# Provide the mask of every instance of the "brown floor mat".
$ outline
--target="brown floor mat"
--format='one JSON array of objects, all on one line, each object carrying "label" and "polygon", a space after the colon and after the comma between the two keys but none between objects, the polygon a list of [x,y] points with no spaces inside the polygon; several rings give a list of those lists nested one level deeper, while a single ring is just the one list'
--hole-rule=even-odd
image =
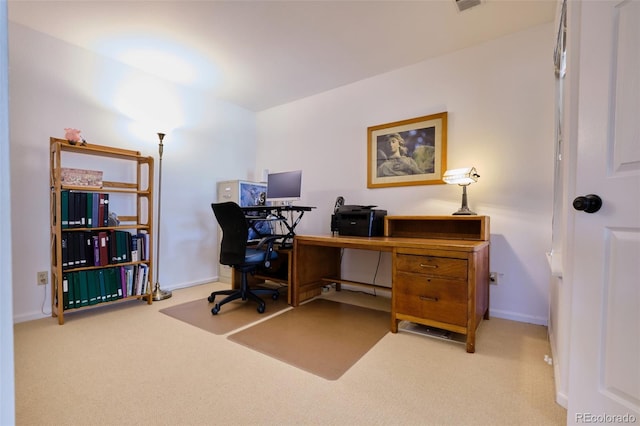
[{"label": "brown floor mat", "polygon": [[[257,303],[250,300],[246,301],[236,300],[222,306],[219,313],[216,316],[211,313],[214,303],[209,303],[206,297],[166,308],[160,310],[160,312],[177,319],[215,334],[220,335],[224,334],[265,318],[266,317],[289,307],[287,303],[287,295],[284,291],[275,302],[270,296],[263,296],[266,306],[266,310],[262,315],[257,312]],[[218,296],[216,301],[221,301],[224,296]]]},{"label": "brown floor mat", "polygon": [[329,380],[337,380],[381,339],[390,329],[390,313],[323,299],[316,299],[310,302],[275,316],[265,321],[228,336],[230,340],[280,360],[294,366]]}]

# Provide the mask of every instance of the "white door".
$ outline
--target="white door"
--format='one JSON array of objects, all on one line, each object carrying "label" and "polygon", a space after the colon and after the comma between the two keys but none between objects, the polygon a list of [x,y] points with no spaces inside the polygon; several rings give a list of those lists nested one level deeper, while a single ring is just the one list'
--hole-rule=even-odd
[{"label": "white door", "polygon": [[625,423],[640,424],[640,0],[600,1],[569,2],[569,37],[579,35],[579,70],[576,132],[573,141],[577,141],[575,191],[569,198],[591,194],[598,194],[603,200],[602,208],[593,214],[575,210],[569,213],[569,223],[573,222],[571,282],[572,296],[569,371],[568,424],[600,423],[613,424]]}]

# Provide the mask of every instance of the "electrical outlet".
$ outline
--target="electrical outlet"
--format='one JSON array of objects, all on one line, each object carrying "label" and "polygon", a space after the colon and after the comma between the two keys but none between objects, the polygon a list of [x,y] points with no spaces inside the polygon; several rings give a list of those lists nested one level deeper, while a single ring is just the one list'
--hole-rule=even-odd
[{"label": "electrical outlet", "polygon": [[498,283],[498,275],[500,275],[496,272],[490,272],[489,278],[490,282],[490,284],[495,285],[499,284]]},{"label": "electrical outlet", "polygon": [[41,271],[37,273],[37,281],[38,285],[47,285],[48,283],[48,272],[46,271]]}]

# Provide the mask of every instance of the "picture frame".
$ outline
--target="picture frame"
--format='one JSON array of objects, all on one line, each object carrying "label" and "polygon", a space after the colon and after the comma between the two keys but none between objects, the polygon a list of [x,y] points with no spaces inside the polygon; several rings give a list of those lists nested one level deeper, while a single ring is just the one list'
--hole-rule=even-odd
[{"label": "picture frame", "polygon": [[444,184],[442,178],[446,169],[447,121],[448,112],[440,113],[384,124],[368,127],[367,150],[367,188],[374,188],[419,185]]}]

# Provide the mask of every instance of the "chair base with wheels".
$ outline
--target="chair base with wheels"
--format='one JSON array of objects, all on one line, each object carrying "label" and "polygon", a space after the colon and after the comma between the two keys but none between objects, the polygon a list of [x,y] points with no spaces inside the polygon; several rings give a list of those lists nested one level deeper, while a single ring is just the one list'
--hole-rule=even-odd
[{"label": "chair base with wheels", "polygon": [[216,296],[226,295],[227,297],[215,304],[211,311],[215,316],[220,310],[221,306],[229,302],[239,299],[244,301],[249,300],[253,300],[258,304],[257,311],[259,313],[264,313],[266,308],[265,303],[258,295],[271,295],[272,300],[277,300],[279,297],[279,293],[278,289],[257,288],[249,288],[247,281],[247,273],[248,273],[255,269],[255,264],[243,267],[236,267],[242,274],[240,289],[235,289],[215,291],[210,294],[208,301],[212,304],[215,300]]}]

